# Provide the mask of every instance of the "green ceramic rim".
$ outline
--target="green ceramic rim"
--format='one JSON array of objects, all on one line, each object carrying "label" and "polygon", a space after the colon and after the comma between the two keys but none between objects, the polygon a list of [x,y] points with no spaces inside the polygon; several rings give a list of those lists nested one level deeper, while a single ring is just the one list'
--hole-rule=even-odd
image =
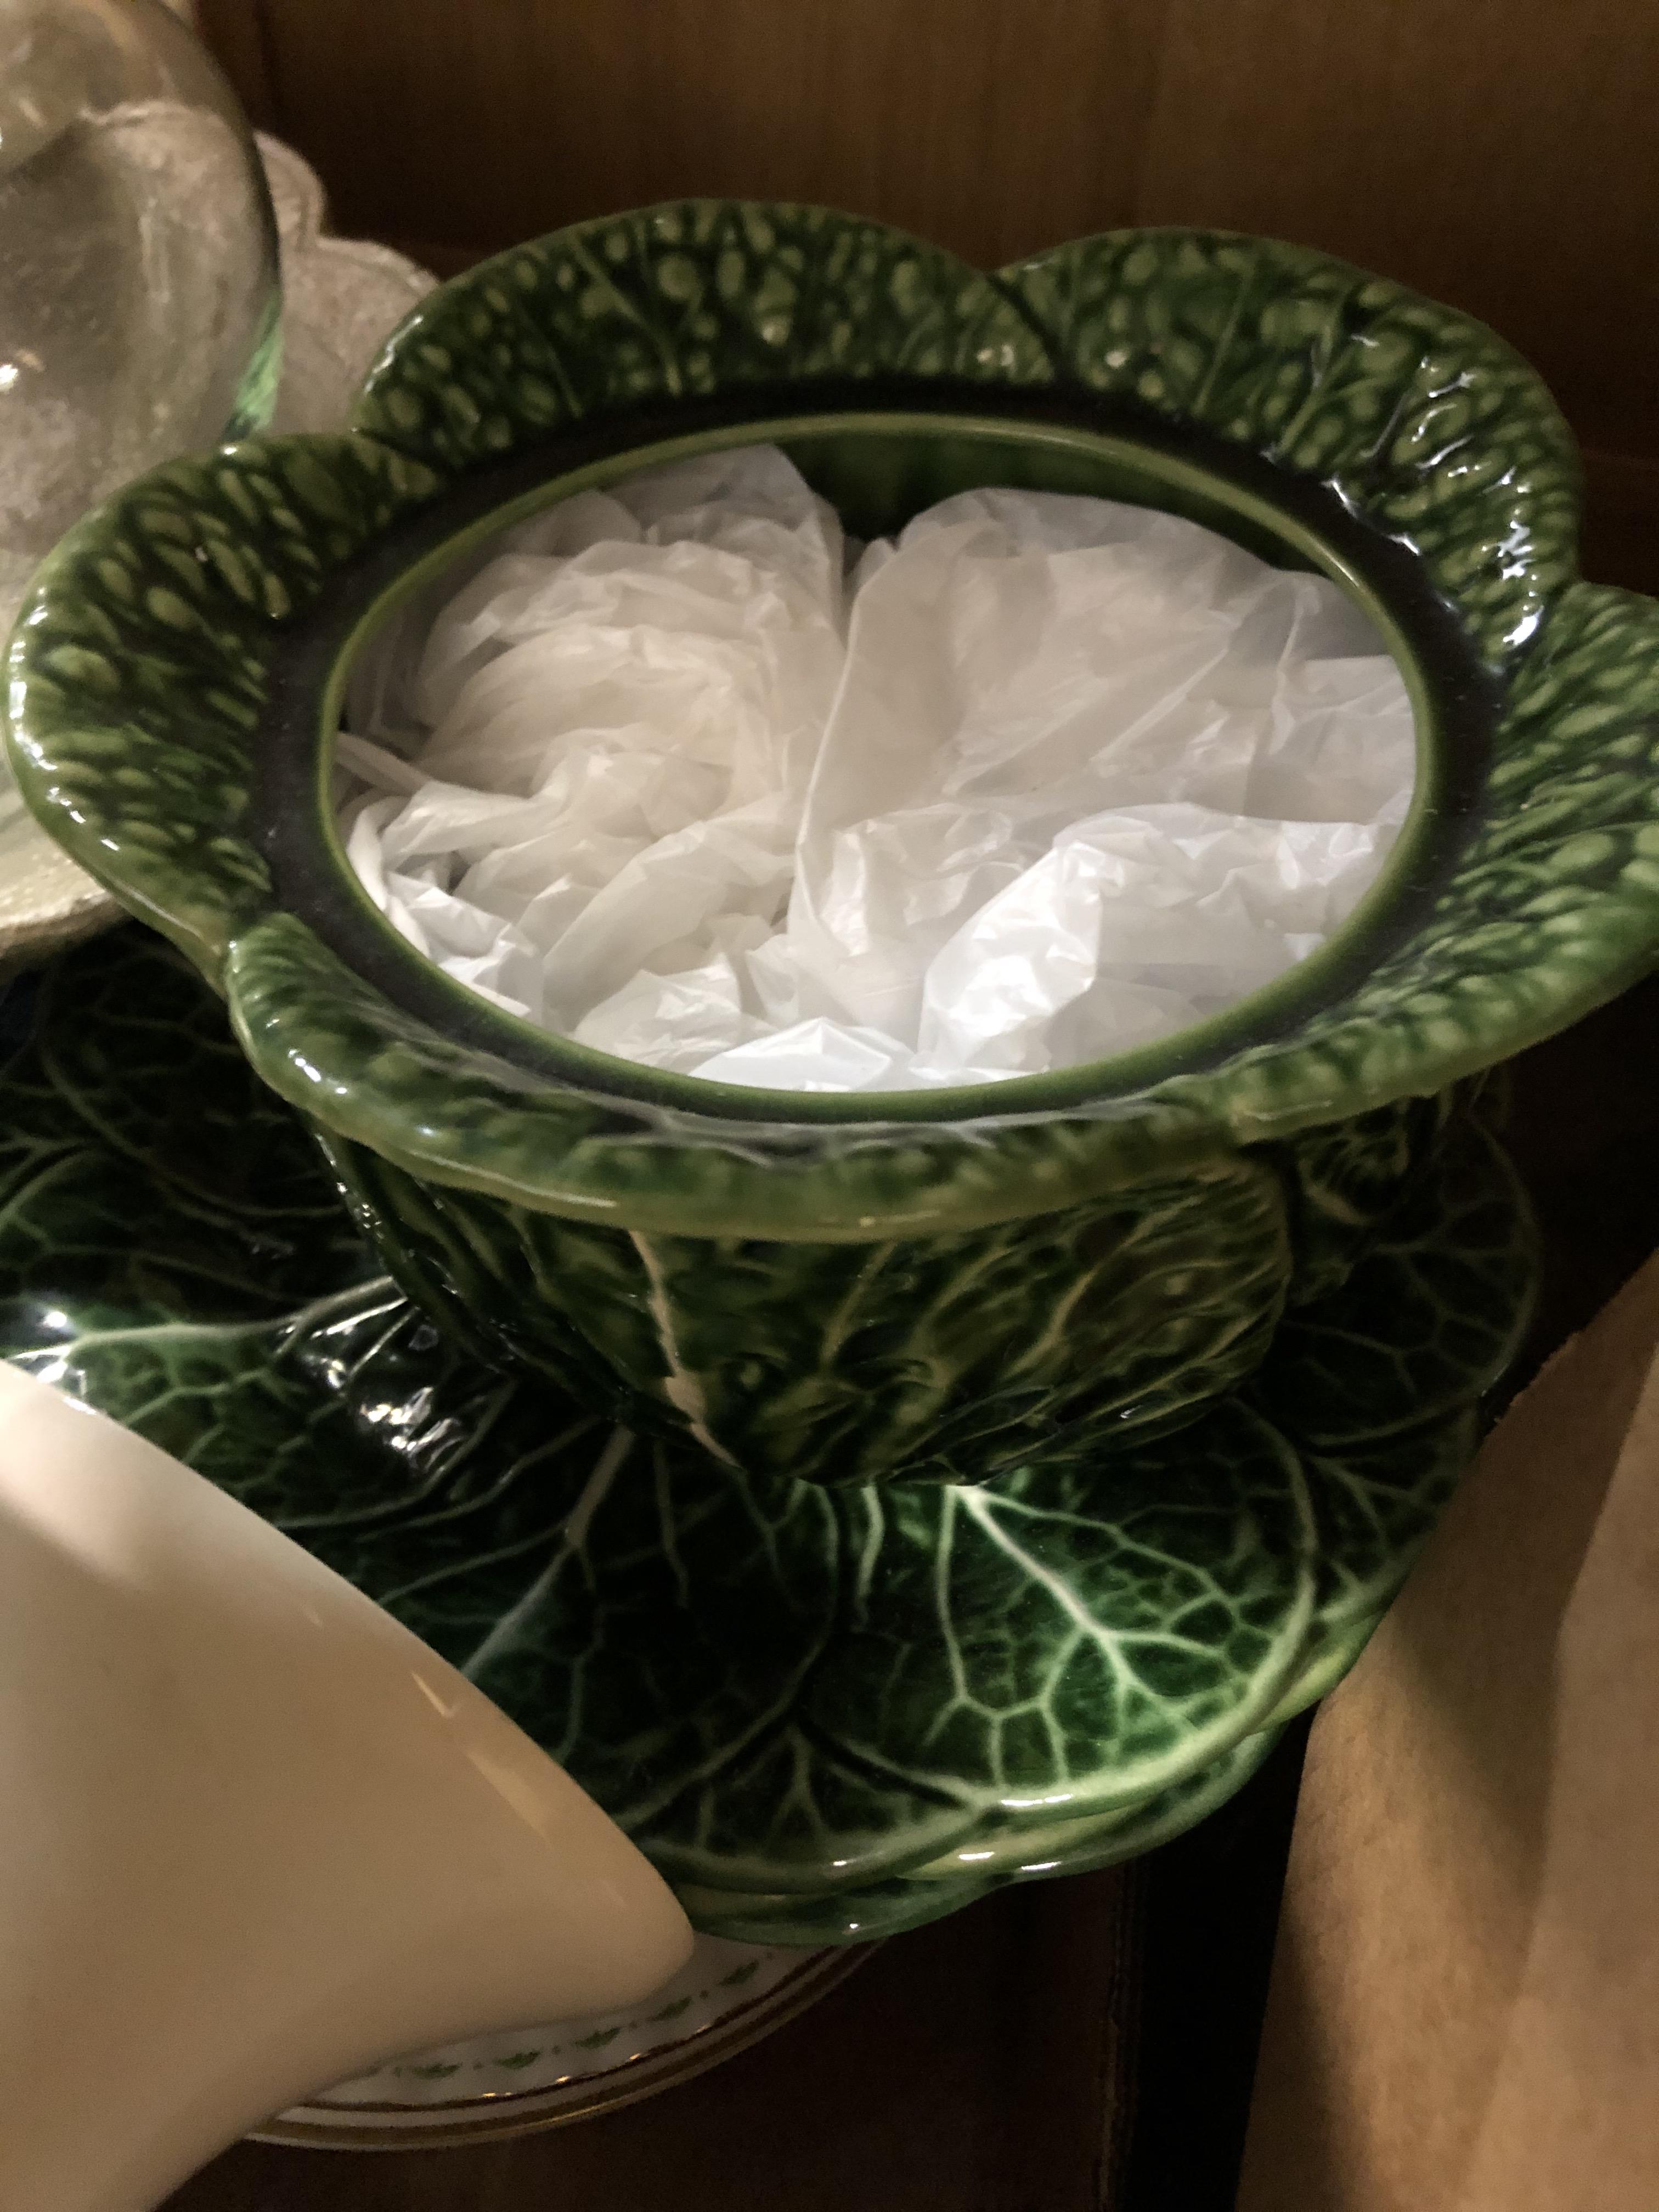
[{"label": "green ceramic rim", "polygon": [[492,1006],[445,975],[440,981],[480,1042],[496,1036],[507,1055],[567,1081],[605,1091],[624,1081],[632,1091],[669,1106],[741,1120],[854,1122],[966,1119],[1064,1108],[1141,1087],[1246,1039],[1261,1026],[1316,1004],[1422,866],[1425,834],[1443,780],[1439,714],[1421,657],[1377,589],[1314,526],[1193,462],[1111,433],[1000,417],[844,411],[836,415],[775,416],[642,446],[556,476],[444,538],[374,597],[337,651],[317,705],[313,833],[350,889],[365,928],[380,939],[381,960],[425,975],[431,967],[377,908],[347,860],[333,806],[334,742],[354,662],[368,637],[405,601],[489,538],[558,501],[655,466],[749,443],[807,443],[825,436],[896,437],[945,434],[969,441],[1018,440],[1060,453],[1121,462],[1234,514],[1340,584],[1376,625],[1407,686],[1417,732],[1417,775],[1407,822],[1382,869],[1342,927],[1315,955],[1215,1016],[1141,1048],[1005,1083],[832,1095],[720,1083],[623,1062]]},{"label": "green ceramic rim", "polygon": [[[367,383],[349,436],[264,440],[155,472],[78,528],[43,568],[11,646],[9,740],[27,800],[74,857],[185,950],[222,992],[258,1073],[325,1127],[426,1179],[574,1218],[679,1233],[848,1240],[1006,1220],[1445,1087],[1572,1021],[1652,966],[1659,936],[1659,607],[1577,579],[1578,459],[1560,415],[1525,362],[1472,319],[1310,250],[1214,231],[1105,233],[986,277],[905,234],[827,210],[693,200],[575,226],[488,262],[434,294],[402,328]],[[351,636],[410,562],[594,462],[636,466],[641,448],[804,416],[883,413],[1061,425],[1061,442],[1116,437],[1256,491],[1286,543],[1291,518],[1313,519],[1316,564],[1364,575],[1419,693],[1419,739],[1431,754],[1407,837],[1361,915],[1316,959],[1219,1018],[1140,1055],[966,1093],[882,1094],[880,1104],[720,1087],[583,1053],[514,1023],[386,939],[319,817],[319,714]]]}]

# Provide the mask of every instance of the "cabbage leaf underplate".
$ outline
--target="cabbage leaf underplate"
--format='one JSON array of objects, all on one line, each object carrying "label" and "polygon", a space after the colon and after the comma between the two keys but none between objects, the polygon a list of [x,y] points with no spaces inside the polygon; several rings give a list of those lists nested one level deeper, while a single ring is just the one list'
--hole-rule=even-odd
[{"label": "cabbage leaf underplate", "polygon": [[1248,1778],[1285,1719],[1340,1678],[1393,1594],[1476,1442],[1482,1401],[1512,1354],[1529,1300],[1533,1247],[1524,1205],[1478,1097],[1462,1105],[1346,1282],[1286,1316],[1253,1380],[1178,1433],[1101,1455],[1091,1469],[1025,1469],[988,1485],[825,1486],[744,1474],[688,1446],[642,1437],[452,1346],[377,1271],[309,1134],[248,1069],[218,1002],[179,954],[136,925],[73,949],[0,996],[0,1353],[130,1425],[243,1500],[364,1589],[481,1684],[615,1816],[675,1885],[700,1929],[764,1942],[857,1942],[933,1917],[1001,1883],[1108,1864],[1188,1827]]}]

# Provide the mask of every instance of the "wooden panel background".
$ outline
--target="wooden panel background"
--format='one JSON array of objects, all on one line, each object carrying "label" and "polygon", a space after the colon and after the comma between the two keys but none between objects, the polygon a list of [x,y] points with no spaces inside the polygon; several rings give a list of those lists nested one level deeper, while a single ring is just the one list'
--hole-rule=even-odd
[{"label": "wooden panel background", "polygon": [[198,0],[203,25],[258,119],[300,146],[327,180],[340,228],[394,240],[446,271],[514,240],[584,216],[686,193],[747,193],[827,201],[915,228],[985,265],[1091,230],[1131,222],[1214,222],[1324,246],[1473,311],[1509,335],[1544,371],[1589,449],[1594,571],[1659,588],[1659,0]]}]

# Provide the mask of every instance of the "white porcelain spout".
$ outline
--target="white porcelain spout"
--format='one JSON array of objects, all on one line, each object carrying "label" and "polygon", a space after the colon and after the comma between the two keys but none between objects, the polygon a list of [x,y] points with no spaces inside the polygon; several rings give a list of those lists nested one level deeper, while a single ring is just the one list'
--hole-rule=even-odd
[{"label": "white porcelain spout", "polygon": [[373,1603],[253,1515],[157,1449],[0,1362],[0,2206],[12,2212],[144,2212],[215,2152],[272,2112],[395,2052],[522,2022],[599,2011],[647,1995],[690,1955],[691,1931],[672,1893],[605,1814],[479,1692]]}]

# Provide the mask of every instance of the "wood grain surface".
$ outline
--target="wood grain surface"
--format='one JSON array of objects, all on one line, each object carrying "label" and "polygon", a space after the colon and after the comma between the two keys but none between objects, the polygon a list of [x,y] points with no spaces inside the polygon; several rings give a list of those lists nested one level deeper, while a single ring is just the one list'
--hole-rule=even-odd
[{"label": "wood grain surface", "polygon": [[514,240],[580,217],[687,193],[751,194],[829,202],[915,228],[986,266],[1100,228],[1135,222],[1213,223],[1309,241],[1407,282],[1489,320],[1538,363],[1595,457],[1594,562],[1659,586],[1659,384],[1650,369],[1659,342],[1659,0],[1396,0],[1358,8],[1317,0],[199,0],[203,26],[254,114],[306,152],[331,186],[340,228],[399,241],[444,273]]}]

